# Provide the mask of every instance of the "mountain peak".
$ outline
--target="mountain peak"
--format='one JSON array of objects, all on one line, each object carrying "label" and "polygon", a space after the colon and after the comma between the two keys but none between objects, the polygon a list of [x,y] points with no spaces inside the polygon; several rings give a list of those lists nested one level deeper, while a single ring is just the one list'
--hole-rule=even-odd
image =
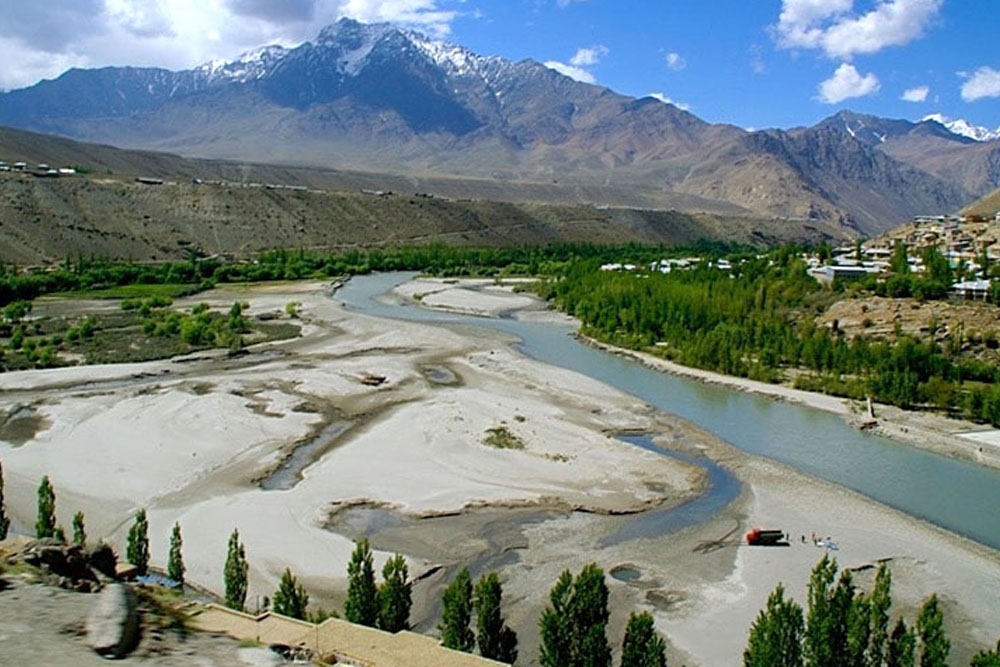
[{"label": "mountain peak", "polygon": [[925,116],[921,122],[933,122],[942,126],[953,134],[971,139],[978,142],[984,142],[1000,140],[1000,126],[994,131],[982,126],[976,126],[963,119],[953,119],[940,113],[936,113]]}]

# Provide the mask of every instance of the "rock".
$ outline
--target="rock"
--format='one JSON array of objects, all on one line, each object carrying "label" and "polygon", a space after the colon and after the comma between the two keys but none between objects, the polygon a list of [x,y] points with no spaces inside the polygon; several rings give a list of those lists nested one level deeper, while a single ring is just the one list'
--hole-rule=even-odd
[{"label": "rock", "polygon": [[110,578],[114,578],[116,573],[117,560],[117,556],[111,546],[103,542],[101,542],[89,552],[88,557],[91,568],[103,575]]},{"label": "rock", "polygon": [[130,588],[121,584],[110,584],[100,593],[87,619],[87,644],[103,657],[122,658],[134,649],[139,639],[139,616],[136,597]]},{"label": "rock", "polygon": [[69,545],[46,539],[39,541],[30,547],[23,553],[22,558],[25,563],[39,568],[56,579],[59,586],[69,589],[75,589],[80,582],[98,583],[97,578],[91,568],[89,559],[79,546]]}]

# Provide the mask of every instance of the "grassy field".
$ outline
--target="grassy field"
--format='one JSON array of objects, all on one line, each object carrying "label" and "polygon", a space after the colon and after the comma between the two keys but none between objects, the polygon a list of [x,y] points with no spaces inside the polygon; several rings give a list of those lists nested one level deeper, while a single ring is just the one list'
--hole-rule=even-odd
[{"label": "grassy field", "polygon": [[117,299],[163,297],[170,298],[176,298],[193,294],[199,292],[199,286],[195,284],[132,284],[93,290],[82,290],[70,292],[61,292],[50,294],[48,298],[99,299]]}]

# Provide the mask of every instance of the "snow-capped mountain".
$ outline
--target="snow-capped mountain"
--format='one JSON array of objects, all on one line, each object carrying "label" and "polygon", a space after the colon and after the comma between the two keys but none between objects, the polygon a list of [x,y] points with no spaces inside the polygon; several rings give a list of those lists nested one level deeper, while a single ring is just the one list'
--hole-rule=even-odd
[{"label": "snow-capped mountain", "polygon": [[979,142],[984,142],[1000,140],[1000,126],[994,131],[982,126],[975,126],[963,119],[952,119],[939,113],[926,115],[922,120],[925,121],[932,121],[942,125],[954,134],[972,139]]},{"label": "snow-capped mountain", "polygon": [[[533,60],[514,61],[484,55],[388,24],[366,24],[344,19],[323,29],[314,40],[292,47],[272,45],[182,71],[126,67],[68,71],[56,79],[0,95],[0,124],[131,148],[163,150],[194,156],[414,174],[442,174],[494,183],[502,192],[505,179],[529,181],[547,188],[572,188],[578,201],[594,201],[588,186],[616,187],[631,193],[652,192],[670,208],[834,221],[875,233],[917,213],[956,210],[1000,179],[992,154],[981,156],[974,189],[962,186],[950,165],[935,166],[935,173],[910,160],[919,150],[892,153],[892,146],[936,140],[963,152],[975,143],[931,122],[916,124],[842,112],[812,128],[751,133],[730,125],[710,124],[675,106],[648,97],[639,99],[573,80]],[[954,163],[967,170],[968,159]]]}]

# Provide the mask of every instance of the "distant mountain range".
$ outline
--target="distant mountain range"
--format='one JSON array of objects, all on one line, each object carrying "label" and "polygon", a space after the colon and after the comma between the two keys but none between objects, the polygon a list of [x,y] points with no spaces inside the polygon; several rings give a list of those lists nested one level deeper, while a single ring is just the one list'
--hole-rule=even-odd
[{"label": "distant mountain range", "polygon": [[267,46],[230,61],[213,62],[181,73],[152,68],[72,69],[56,79],[0,95],[0,124],[131,148],[167,150],[190,156],[439,176],[454,175],[514,183],[529,182],[656,191],[665,208],[823,221],[868,234],[878,233],[915,214],[954,211],[1000,185],[1000,141],[978,141],[932,119],[912,124],[843,112],[809,128],[749,132],[730,125],[708,123],[685,111],[652,98],[637,99],[570,79],[532,60],[517,62],[485,56],[386,24],[362,24],[345,19],[322,30],[315,40],[294,48]]}]

